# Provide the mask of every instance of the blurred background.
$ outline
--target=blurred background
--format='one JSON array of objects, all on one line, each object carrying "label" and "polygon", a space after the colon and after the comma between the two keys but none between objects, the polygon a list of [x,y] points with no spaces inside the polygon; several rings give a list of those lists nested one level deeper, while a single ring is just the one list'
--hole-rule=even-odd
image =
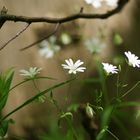
[{"label": "blurred background", "polygon": [[[49,87],[54,84],[71,78],[61,66],[65,59],[71,58],[75,61],[79,59],[83,61],[86,68],[85,73],[77,75],[79,80],[87,79],[97,77],[98,74],[96,65],[96,61],[99,60],[105,62],[110,62],[116,65],[121,64],[125,66],[121,69],[125,72],[126,68],[124,56],[124,51],[130,51],[138,56],[140,56],[140,2],[139,0],[130,0],[121,12],[107,19],[102,20],[98,19],[80,19],[68,23],[64,23],[56,34],[40,43],[33,46],[33,47],[23,51],[20,51],[20,49],[27,46],[45,36],[54,30],[55,25],[46,23],[39,23],[31,24],[29,28],[21,35],[5,47],[0,53],[0,71],[2,72],[13,66],[15,70],[14,82],[13,85],[24,79],[19,74],[19,69],[27,69],[30,67],[39,67],[43,68],[41,75],[57,78],[56,82],[50,80],[46,81],[38,80],[37,83],[40,89],[44,89]],[[38,16],[45,17],[62,17],[76,13],[78,13],[81,7],[84,7],[84,12],[95,13],[104,13],[109,9],[107,7],[96,9],[91,6],[86,4],[84,0],[73,0],[69,1],[63,0],[23,0],[0,0],[0,10],[4,5],[8,10],[9,14],[21,15],[34,17]],[[10,129],[9,133],[16,135],[23,135],[36,139],[36,134],[42,135],[48,132],[55,127],[55,122],[57,123],[58,112],[54,105],[47,101],[41,104],[39,103],[34,103],[15,113],[12,117],[16,122],[14,125],[10,125]],[[54,91],[54,96],[61,108],[65,109],[72,103],[85,103],[89,102],[93,103],[92,95],[91,94],[99,85],[92,83],[81,82],[77,84],[77,82],[72,83],[67,85]],[[16,89],[10,94],[7,105],[5,109],[4,114],[10,111],[22,103],[37,92],[32,87],[32,83],[29,83]],[[25,23],[17,22],[6,22],[0,30],[0,46],[1,46],[12,37],[26,25]],[[130,69],[126,77],[126,83],[130,84],[130,87],[140,80],[140,69]],[[127,99],[128,100],[132,100],[139,101],[139,93],[140,87],[137,87]],[[113,91],[114,78],[111,77],[108,82],[109,92],[109,96],[112,97]],[[139,131],[135,126],[128,124],[129,120],[125,122],[137,135]],[[50,50],[48,54],[44,54],[42,49],[48,46],[53,49],[53,54]],[[134,111],[134,108],[129,108],[128,111]],[[67,101],[65,100],[67,93],[69,98]],[[86,132],[82,132],[86,134]]]}]

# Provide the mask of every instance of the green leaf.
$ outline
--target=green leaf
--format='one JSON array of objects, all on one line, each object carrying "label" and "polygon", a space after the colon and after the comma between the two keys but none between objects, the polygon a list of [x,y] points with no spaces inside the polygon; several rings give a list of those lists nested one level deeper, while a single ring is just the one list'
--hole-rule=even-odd
[{"label": "green leaf", "polygon": [[136,119],[140,119],[140,110],[137,110],[136,115]]},{"label": "green leaf", "polygon": [[5,136],[7,132],[8,128],[9,120],[4,120],[6,121],[2,121],[0,124],[0,136],[1,138]]},{"label": "green leaf", "polygon": [[71,79],[64,82],[62,82],[51,87],[43,91],[32,97],[27,100],[22,104],[10,112],[2,118],[1,117],[0,122],[3,120],[4,120],[11,115],[22,108],[26,106],[37,99],[41,96],[42,96],[51,91],[54,89],[55,89],[68,83],[76,79],[74,78],[75,79]]},{"label": "green leaf", "polygon": [[103,138],[106,132],[106,130],[107,126],[104,127],[106,128],[101,129],[101,130],[98,135],[97,134],[96,140],[104,140],[101,138]]},{"label": "green leaf", "polygon": [[65,118],[70,117],[70,119],[73,119],[73,114],[70,112],[66,112],[62,114],[61,115],[58,121],[58,125],[60,128],[60,124],[62,120],[63,119],[67,119]]},{"label": "green leaf", "polygon": [[109,125],[110,120],[114,106],[110,106],[106,108],[105,108],[101,117],[101,128],[105,128],[104,127]]},{"label": "green leaf", "polygon": [[71,116],[69,117],[73,119],[73,114],[71,112],[67,112],[63,114],[60,116],[61,119],[66,117],[69,116]]},{"label": "green leaf", "polygon": [[119,33],[115,33],[114,38],[114,44],[117,45],[121,45],[123,43],[123,39]]},{"label": "green leaf", "polygon": [[70,111],[78,112],[77,111],[79,107],[79,104],[71,104],[68,108],[67,110]]},{"label": "green leaf", "polygon": [[140,106],[140,102],[132,101],[128,102],[123,102],[115,106],[118,107],[122,107],[135,106]]},{"label": "green leaf", "polygon": [[88,79],[80,80],[80,82],[87,83],[99,83],[100,81],[100,79],[98,78],[86,78]]},{"label": "green leaf", "polygon": [[9,69],[9,70],[5,72],[5,73],[0,75],[0,109],[1,111],[4,107],[7,101],[9,93],[10,88],[13,78],[14,73],[13,69]]}]

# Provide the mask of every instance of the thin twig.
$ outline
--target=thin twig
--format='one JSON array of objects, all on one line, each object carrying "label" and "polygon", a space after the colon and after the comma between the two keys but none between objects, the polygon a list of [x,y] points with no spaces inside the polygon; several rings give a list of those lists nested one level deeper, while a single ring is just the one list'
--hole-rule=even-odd
[{"label": "thin twig", "polygon": [[119,138],[108,129],[106,129],[107,132],[117,140],[119,140]]},{"label": "thin twig", "polygon": [[127,95],[140,84],[140,82],[139,80],[136,84],[125,93],[119,98],[121,98],[125,97]]},{"label": "thin twig", "polygon": [[58,25],[57,23],[55,28],[51,33],[44,37],[39,40],[38,40],[35,42],[25,47],[20,49],[20,51],[26,50],[26,49],[30,48],[35,45],[46,39],[55,34],[58,30],[60,26],[59,22]]},{"label": "thin twig", "polygon": [[21,16],[9,14],[0,15],[0,21],[8,21],[21,22],[32,23],[41,22],[45,22],[53,24],[60,23],[68,22],[78,19],[106,19],[113,15],[114,15],[120,12],[124,7],[129,0],[119,0],[118,2],[118,6],[114,9],[102,14],[97,14],[87,13],[79,12],[65,17],[59,18],[43,17],[31,17]]},{"label": "thin twig", "polygon": [[0,51],[6,47],[6,46],[20,35],[28,28],[30,24],[27,24],[25,27],[14,36],[10,39],[2,46],[0,47]]}]

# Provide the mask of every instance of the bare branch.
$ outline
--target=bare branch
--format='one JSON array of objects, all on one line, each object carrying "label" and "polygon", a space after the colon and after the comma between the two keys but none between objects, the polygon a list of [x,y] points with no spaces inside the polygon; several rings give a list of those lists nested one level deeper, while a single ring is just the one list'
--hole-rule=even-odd
[{"label": "bare branch", "polygon": [[55,28],[51,33],[39,40],[38,40],[35,42],[19,50],[21,50],[22,51],[32,47],[33,46],[48,38],[53,35],[58,31],[60,24],[59,23],[55,25],[57,26]]},{"label": "bare branch", "polygon": [[0,51],[6,47],[9,43],[15,39],[20,35],[28,28],[30,24],[27,24],[25,27],[14,36],[10,39],[2,46],[0,47]]},{"label": "bare branch", "polygon": [[[8,10],[9,9],[5,9],[7,8],[3,6],[2,11],[1,9],[0,15],[2,15],[7,14]],[[0,20],[0,29],[2,27],[5,22],[5,20]]]},{"label": "bare branch", "polygon": [[119,0],[118,5],[116,8],[103,14],[91,14],[87,13],[79,12],[75,14],[61,18],[57,18],[45,17],[31,17],[21,16],[6,14],[2,15],[1,13],[0,17],[0,21],[8,21],[21,22],[25,22],[30,24],[31,23],[41,22],[45,22],[53,24],[59,23],[63,23],[78,19],[105,19],[120,12],[129,0]]},{"label": "bare branch", "polygon": [[120,12],[129,0],[119,0],[118,2],[118,6],[114,9],[103,14],[94,14],[84,13],[82,8],[79,10],[81,11],[75,14],[71,15],[61,18],[42,17],[32,17],[20,16],[7,14],[7,10],[4,6],[2,10],[1,9],[0,18],[0,29],[6,21],[23,22],[25,22],[29,24],[22,30],[13,37],[3,45],[0,49],[1,50],[7,46],[11,41],[18,37],[21,33],[25,31],[31,23],[44,22],[50,23],[53,24],[57,24],[56,27],[52,33],[51,33],[47,36],[35,42],[28,46],[21,49],[21,51],[31,47],[47,38],[56,33],[58,28],[61,23],[69,22],[78,19],[105,19],[111,17],[111,16],[116,14]]}]

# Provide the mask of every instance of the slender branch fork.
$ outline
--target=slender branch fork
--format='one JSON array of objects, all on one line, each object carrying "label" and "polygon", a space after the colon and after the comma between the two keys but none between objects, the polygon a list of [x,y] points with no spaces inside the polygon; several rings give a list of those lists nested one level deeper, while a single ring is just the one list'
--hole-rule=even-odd
[{"label": "slender branch fork", "polygon": [[30,24],[27,24],[25,27],[14,36],[10,39],[2,46],[0,47],[0,51],[3,49],[11,42],[19,36],[28,28]]},{"label": "slender branch fork", "polygon": [[60,24],[59,23],[55,25],[57,26],[55,28],[51,33],[44,37],[39,40],[38,40],[31,44],[19,50],[23,51],[29,48],[30,48],[35,45],[48,38],[53,35],[58,31]]},{"label": "slender branch fork", "polygon": [[83,6],[78,13],[64,17],[60,18],[42,17],[30,17],[22,16],[7,14],[7,10],[5,13],[5,6],[2,10],[0,16],[0,29],[3,26],[6,21],[22,22],[27,23],[27,27],[26,25],[25,28],[24,28],[13,37],[9,40],[2,46],[0,47],[0,51],[6,47],[9,43],[15,39],[25,31],[29,26],[32,23],[44,22],[52,24],[57,24],[54,30],[47,36],[27,46],[21,49],[21,51],[25,50],[33,46],[38,43],[39,43],[45,39],[46,39],[56,33],[60,24],[67,22],[69,22],[78,19],[106,19],[120,12],[124,7],[129,0],[119,0],[118,2],[118,6],[114,9],[102,14],[94,14],[84,13],[83,10],[84,12]]}]

